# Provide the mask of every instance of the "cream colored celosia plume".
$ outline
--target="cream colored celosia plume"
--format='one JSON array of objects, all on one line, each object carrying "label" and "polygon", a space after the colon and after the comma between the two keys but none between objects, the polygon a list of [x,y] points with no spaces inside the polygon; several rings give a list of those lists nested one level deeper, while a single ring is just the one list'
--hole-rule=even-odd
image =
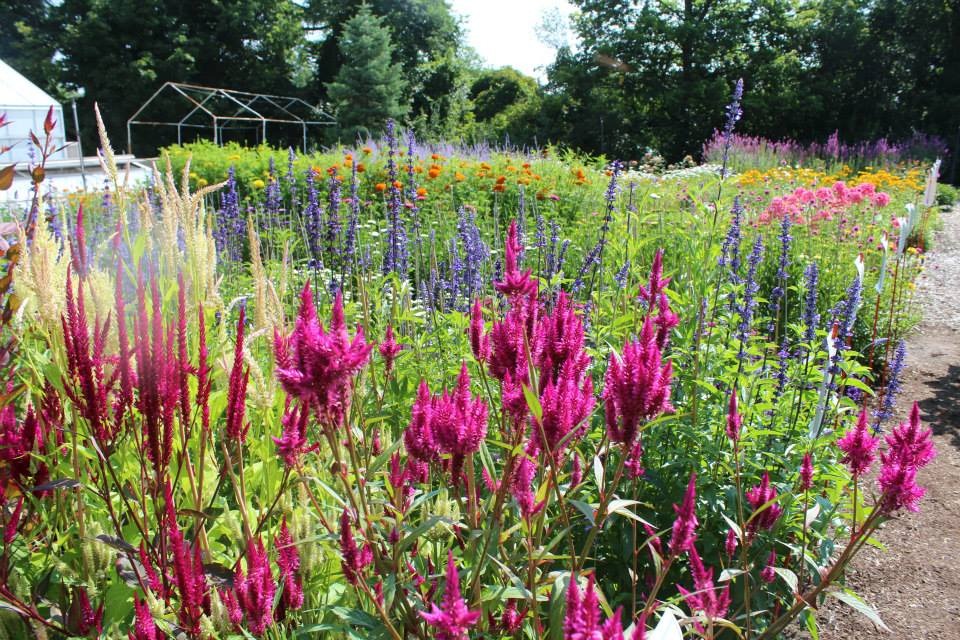
[{"label": "cream colored celosia plume", "polygon": [[182,270],[190,286],[196,304],[220,301],[216,285],[216,249],[205,211],[205,197],[223,187],[225,182],[207,186],[191,194],[189,187],[189,159],[184,167],[179,190],[175,183],[169,155],[166,155],[166,170],[162,175],[154,164],[155,189],[160,205],[160,220],[154,220],[162,273],[167,277],[175,278],[177,273]]},{"label": "cream colored celosia plume", "polygon": [[284,326],[283,306],[275,288],[267,276],[262,260],[259,237],[252,216],[248,216],[247,228],[251,259],[251,275],[254,287],[254,317],[255,329],[259,331]]}]

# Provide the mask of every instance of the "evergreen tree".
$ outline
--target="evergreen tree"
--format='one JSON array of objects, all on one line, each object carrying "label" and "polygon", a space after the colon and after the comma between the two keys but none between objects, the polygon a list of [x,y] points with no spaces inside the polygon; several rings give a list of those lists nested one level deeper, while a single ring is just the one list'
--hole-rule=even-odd
[{"label": "evergreen tree", "polygon": [[341,139],[352,141],[359,134],[380,129],[389,118],[400,118],[407,114],[408,106],[402,101],[405,85],[400,65],[392,62],[393,47],[389,29],[384,26],[381,18],[373,15],[365,4],[346,24],[339,43],[343,63],[333,81],[326,85],[328,95],[336,111]]}]

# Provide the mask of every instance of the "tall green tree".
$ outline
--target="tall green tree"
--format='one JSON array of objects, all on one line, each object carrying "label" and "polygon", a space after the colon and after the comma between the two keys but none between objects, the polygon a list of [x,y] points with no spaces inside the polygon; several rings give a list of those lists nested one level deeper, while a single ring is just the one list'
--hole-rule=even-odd
[{"label": "tall green tree", "polygon": [[347,22],[339,40],[340,51],[344,61],[334,80],[326,85],[328,95],[335,108],[341,140],[352,142],[359,134],[381,131],[386,120],[402,118],[409,112],[409,105],[404,98],[405,83],[400,64],[392,62],[393,47],[390,32],[383,19],[372,14],[367,6],[363,5],[354,17]]},{"label": "tall green tree", "polygon": [[4,22],[1,53],[13,52],[14,60],[24,60],[22,71],[41,87],[58,89],[61,96],[82,87],[86,93],[79,106],[87,143],[95,145],[92,106],[98,101],[110,132],[120,141],[128,117],[165,81],[180,81],[254,91],[285,93],[297,90],[292,81],[299,71],[295,66],[298,52],[306,47],[300,8],[291,0],[220,0],[216,2],[186,3],[176,0],[67,0],[51,2],[32,0],[19,9],[8,9],[15,3],[5,3],[3,12],[26,13],[18,22]]},{"label": "tall green tree", "polygon": [[308,0],[305,10],[306,27],[313,45],[316,67],[315,75],[320,98],[326,98],[325,89],[346,62],[339,44],[348,21],[364,6],[390,30],[393,47],[392,61],[398,64],[405,83],[403,100],[411,105],[410,117],[419,132],[439,136],[450,132],[462,118],[468,79],[469,62],[465,59],[461,28],[445,0]]}]

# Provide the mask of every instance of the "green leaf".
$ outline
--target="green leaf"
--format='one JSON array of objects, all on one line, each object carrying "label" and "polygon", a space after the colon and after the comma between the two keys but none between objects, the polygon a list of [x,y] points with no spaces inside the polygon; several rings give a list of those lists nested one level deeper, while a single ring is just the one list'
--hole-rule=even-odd
[{"label": "green leaf", "polygon": [[827,594],[843,602],[867,618],[880,629],[887,632],[891,631],[882,620],[877,611],[863,600],[860,596],[848,589],[843,588],[841,589],[830,589]]},{"label": "green leaf", "polygon": [[784,567],[773,567],[774,572],[784,580],[790,588],[792,593],[796,593],[798,588],[798,576],[791,570]]},{"label": "green leaf", "polygon": [[542,407],[537,397],[527,385],[523,385],[522,387],[528,407],[538,423],[542,420]]}]

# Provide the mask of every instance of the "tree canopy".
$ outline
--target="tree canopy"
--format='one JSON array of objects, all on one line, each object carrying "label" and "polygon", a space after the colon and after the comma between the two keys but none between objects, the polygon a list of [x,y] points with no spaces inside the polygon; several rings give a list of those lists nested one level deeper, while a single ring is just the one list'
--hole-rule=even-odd
[{"label": "tree canopy", "polygon": [[539,38],[557,51],[543,86],[513,69],[486,69],[464,43],[463,28],[446,0],[224,0],[195,4],[162,0],[26,0],[0,5],[0,56],[52,94],[65,98],[78,87],[86,90],[81,106],[85,128],[92,133],[92,101],[102,102],[110,130],[122,129],[124,121],[164,81],[192,82],[252,91],[294,94],[318,104],[340,102],[341,139],[348,139],[362,126],[374,131],[386,116],[398,117],[428,138],[508,138],[518,144],[553,142],[607,156],[636,157],[653,147],[672,160],[697,153],[721,122],[732,84],[742,76],[746,86],[742,131],[767,137],[822,141],[836,130],[847,141],[885,136],[902,139],[917,130],[945,137],[956,149],[960,138],[960,0],[572,0],[575,10],[569,25],[556,12],[545,15]]}]

